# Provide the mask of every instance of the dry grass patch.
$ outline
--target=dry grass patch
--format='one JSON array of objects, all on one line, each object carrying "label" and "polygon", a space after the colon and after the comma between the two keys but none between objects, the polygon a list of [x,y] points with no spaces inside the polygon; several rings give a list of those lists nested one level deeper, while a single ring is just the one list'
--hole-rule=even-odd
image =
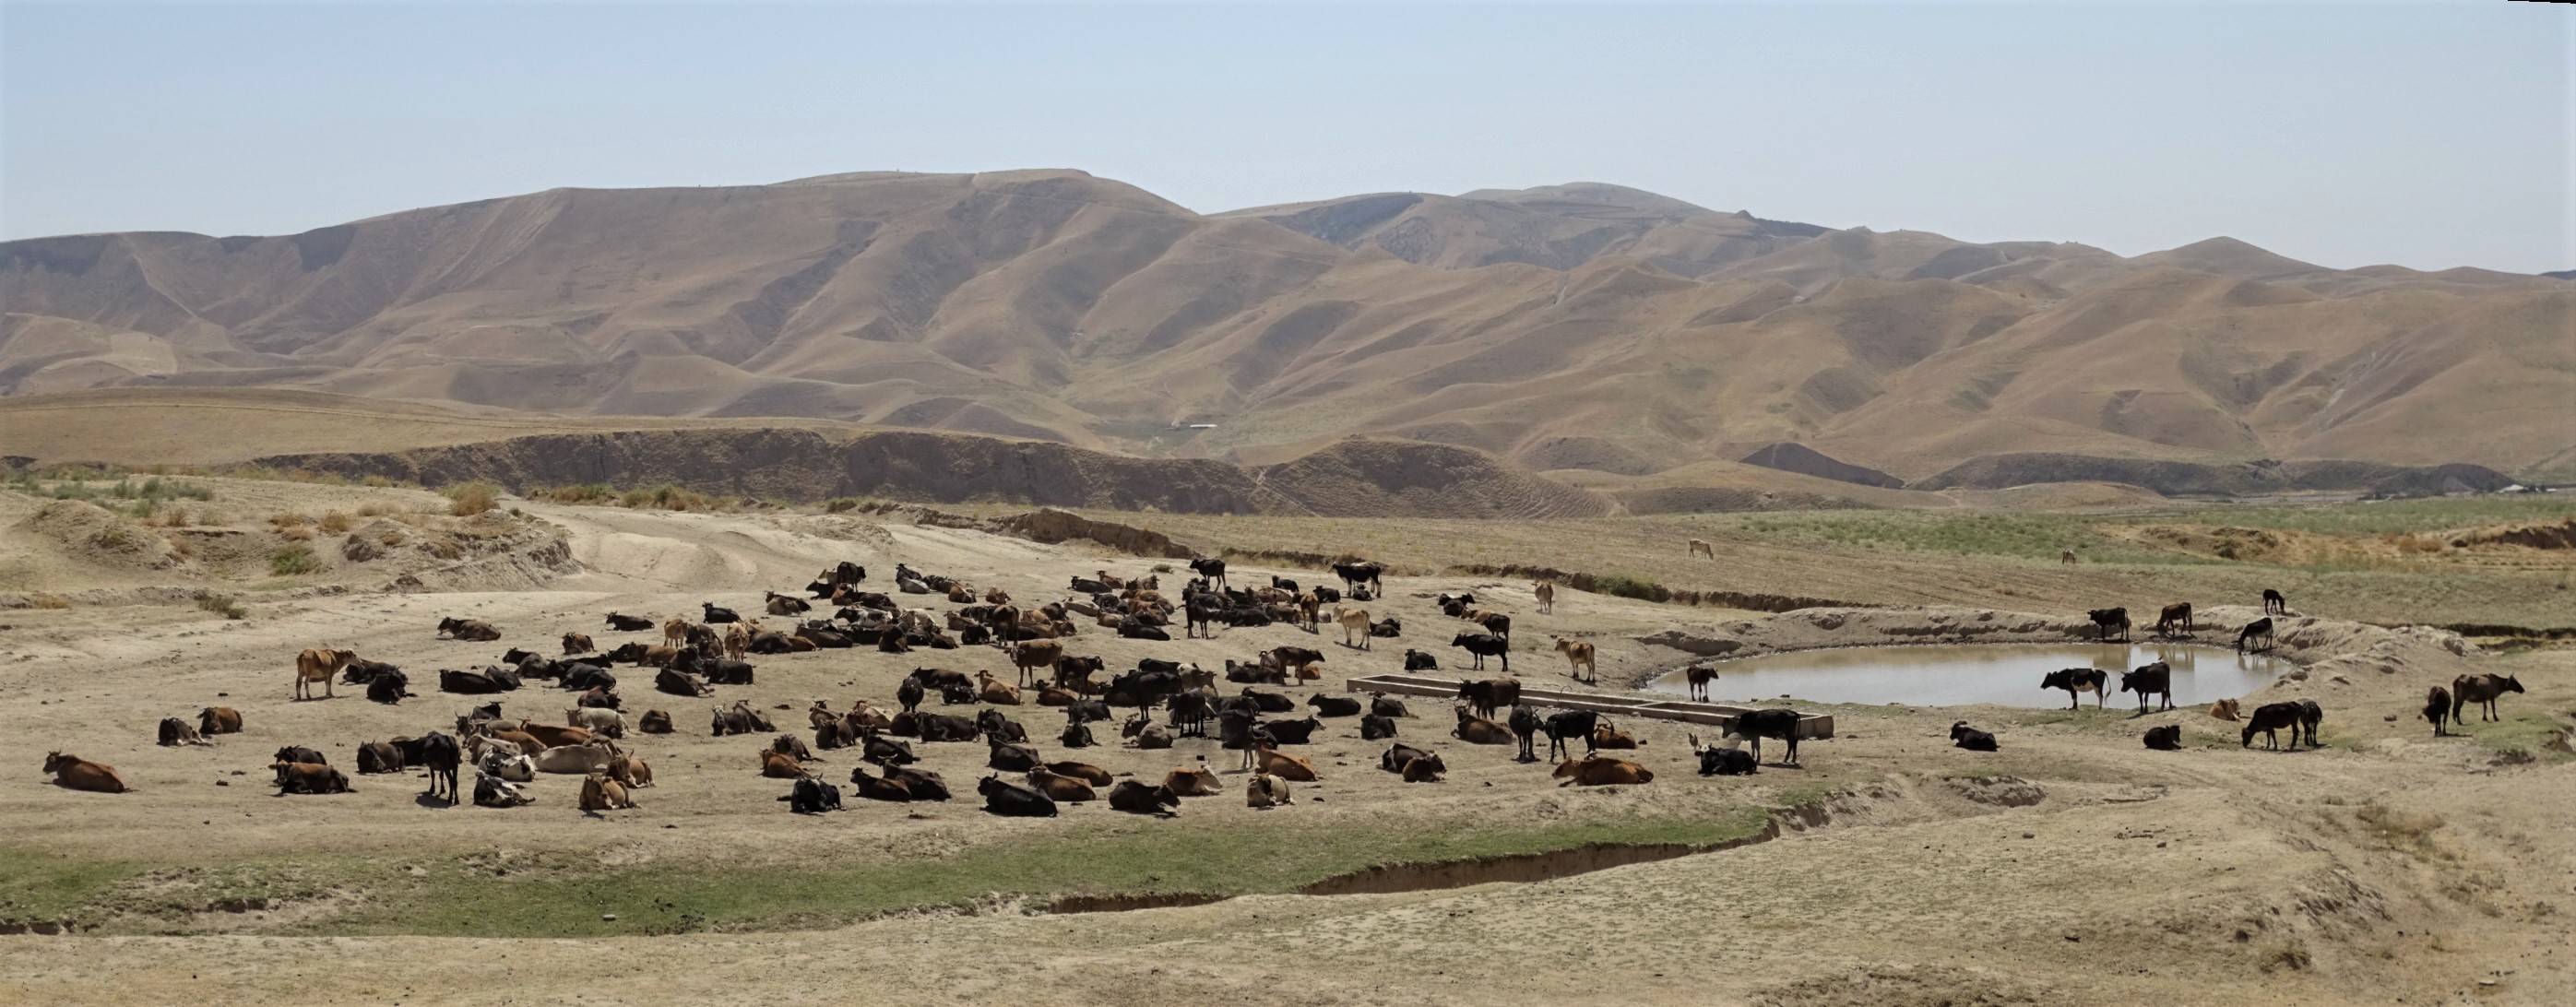
[{"label": "dry grass patch", "polygon": [[452,516],[467,517],[480,514],[498,508],[499,487],[491,483],[478,481],[449,487],[442,493],[452,501],[448,511]]}]

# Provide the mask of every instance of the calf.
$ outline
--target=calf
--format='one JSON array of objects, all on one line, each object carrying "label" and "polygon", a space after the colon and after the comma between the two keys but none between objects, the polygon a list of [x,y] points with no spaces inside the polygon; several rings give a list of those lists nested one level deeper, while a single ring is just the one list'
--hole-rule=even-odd
[{"label": "calf", "polygon": [[1637,763],[1622,759],[1595,756],[1579,760],[1568,760],[1560,763],[1551,776],[1562,781],[1558,786],[1597,786],[1650,784],[1655,775],[1651,770]]},{"label": "calf", "polygon": [[1035,789],[1006,782],[995,776],[988,776],[979,781],[977,789],[984,799],[986,812],[1005,817],[1055,817],[1058,813],[1055,801],[1047,794]]},{"label": "calf", "polygon": [[2178,603],[2162,607],[2154,630],[2160,635],[2172,635],[2177,626],[2182,633],[2189,634],[2195,630],[2193,619],[2193,606],[2189,603]]},{"label": "calf", "polygon": [[2179,725],[2165,725],[2149,728],[2142,738],[2145,747],[2152,750],[2165,751],[2179,751],[2182,746],[2182,735]]},{"label": "calf", "polygon": [[2524,693],[2524,688],[2516,676],[2502,676],[2491,674],[2457,676],[2452,683],[2452,719],[2465,724],[2463,713],[2470,704],[2478,704],[2482,711],[2482,721],[2494,721],[2500,719],[2496,709],[2496,701],[2504,693]]},{"label": "calf", "polygon": [[2044,689],[2063,689],[2070,694],[2070,709],[2080,709],[2080,695],[2088,692],[2096,696],[2098,710],[2102,707],[2107,692],[2108,674],[2105,670],[2090,668],[2071,668],[2046,673],[2040,687]]},{"label": "calf", "polygon": [[2162,660],[2122,674],[2122,692],[2135,692],[2138,696],[2140,715],[2148,713],[2149,694],[2161,694],[2162,703],[2158,711],[2174,709],[2170,665]]},{"label": "calf", "polygon": [[1461,633],[1453,637],[1451,646],[1468,650],[1473,659],[1472,668],[1482,671],[1486,657],[1499,656],[1501,660],[1501,670],[1508,674],[1508,642],[1502,638],[1490,634],[1476,633]]},{"label": "calf", "polygon": [[2262,591],[2263,611],[2267,614],[2274,614],[2287,615],[2286,600],[2282,593],[2274,589],[2267,588]]},{"label": "calf", "polygon": [[2422,712],[2423,717],[2432,723],[2436,737],[2442,737],[2448,733],[2445,728],[2446,720],[2452,716],[2453,700],[2451,694],[2440,686],[2432,686],[2429,691]]},{"label": "calf", "polygon": [[1949,733],[1955,747],[1972,751],[1994,752],[1998,750],[1996,738],[1991,733],[1969,727],[1965,722],[1955,722]]},{"label": "calf", "polygon": [[1698,759],[1700,775],[1752,775],[1757,773],[1759,761],[1754,755],[1740,748],[1717,746],[1703,746],[1695,734],[1688,737]]},{"label": "calf", "polygon": [[1702,665],[1695,664],[1685,668],[1684,673],[1691,700],[1705,702],[1710,699],[1711,685],[1718,677],[1718,673],[1715,669]]},{"label": "calf", "polygon": [[1371,649],[1372,638],[1370,616],[1366,610],[1336,606],[1334,612],[1335,621],[1345,632],[1345,647],[1354,646],[1358,649],[1365,650]]},{"label": "calf", "polygon": [[2274,646],[2274,624],[2272,618],[2264,617],[2244,626],[2239,632],[2236,639],[2236,649],[2239,654],[2247,653],[2249,645],[2257,652],[2268,650]]},{"label": "calf", "polygon": [[1137,814],[1148,814],[1164,817],[1172,817],[1180,803],[1179,797],[1169,786],[1154,786],[1131,780],[1122,780],[1114,785],[1108,795],[1109,806],[1115,810]]},{"label": "calf", "polygon": [[203,738],[198,730],[182,719],[173,717],[163,719],[158,725],[158,744],[162,746],[204,745],[211,744]]},{"label": "calf", "polygon": [[1568,658],[1570,667],[1569,676],[1587,682],[1597,682],[1596,648],[1592,642],[1555,638],[1554,649]]},{"label": "calf", "polygon": [[637,807],[623,784],[601,773],[593,773],[585,777],[578,798],[579,811],[593,814],[608,810],[630,810]]},{"label": "calf", "polygon": [[2116,629],[2123,643],[2129,641],[2131,623],[2125,608],[2109,608],[2088,611],[2088,617],[2096,627],[2098,639],[2108,640],[2112,632]]}]

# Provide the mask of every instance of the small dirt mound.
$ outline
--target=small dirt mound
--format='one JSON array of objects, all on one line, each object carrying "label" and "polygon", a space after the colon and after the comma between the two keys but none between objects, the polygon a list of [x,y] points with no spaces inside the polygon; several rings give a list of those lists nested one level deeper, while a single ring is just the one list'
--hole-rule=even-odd
[{"label": "small dirt mound", "polygon": [[1980,970],[1928,965],[1917,966],[1872,964],[1845,973],[1802,980],[1757,991],[1749,1002],[1760,1007],[2007,1007],[2042,1003],[2039,992],[2020,982]]}]

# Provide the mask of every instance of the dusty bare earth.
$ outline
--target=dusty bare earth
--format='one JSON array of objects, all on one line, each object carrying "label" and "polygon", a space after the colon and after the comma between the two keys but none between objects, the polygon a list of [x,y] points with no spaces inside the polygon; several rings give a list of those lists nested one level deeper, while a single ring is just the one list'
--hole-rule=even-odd
[{"label": "dusty bare earth", "polygon": [[[1078,542],[1057,545],[879,517],[665,513],[519,503],[513,542],[560,542],[561,561],[449,562],[391,570],[316,539],[324,571],[242,592],[249,617],[233,621],[145,590],[159,580],[196,590],[227,575],[107,563],[21,525],[38,506],[20,499],[7,514],[9,571],[74,603],[0,611],[0,920],[80,933],[0,936],[0,1003],[709,1003],[892,998],[933,1003],[1694,1004],[2564,1003],[2576,998],[2576,776],[2563,733],[2576,723],[2576,651],[2542,649],[2490,656],[2437,629],[2386,630],[2305,614],[2283,622],[2281,650],[2304,670],[2247,701],[2311,697],[2328,709],[2322,749],[2270,753],[2195,707],[2133,720],[2126,711],[1839,706],[1839,735],[1751,778],[1696,777],[1679,726],[1629,720],[1658,779],[1641,787],[1560,790],[1539,767],[1448,738],[1445,705],[1418,699],[1401,737],[1447,756],[1446,783],[1398,784],[1344,719],[1307,752],[1323,772],[1290,809],[1247,810],[1228,754],[1200,741],[1165,752],[1060,748],[1055,710],[1011,709],[1048,753],[1143,775],[1207,758],[1229,787],[1160,821],[1084,804],[1053,820],[991,819],[967,799],[911,809],[863,802],[819,819],[789,815],[752,760],[765,737],[708,737],[707,701],[665,696],[621,665],[628,707],[670,709],[680,733],[632,739],[659,776],[636,810],[589,818],[575,809],[573,777],[540,777],[535,806],[507,811],[437,808],[412,775],[363,777],[349,796],[277,797],[260,784],[274,747],[311,744],[341,766],[355,743],[442,727],[468,701],[431,691],[435,668],[476,666],[578,629],[613,647],[603,611],[669,616],[707,600],[744,609],[843,558],[866,564],[878,586],[898,561],[1043,602],[1077,573],[1146,574],[1153,562]],[[1396,670],[1408,646],[1460,663],[1429,595],[1469,589],[1516,618],[1513,669],[1528,681],[1569,686],[1548,636],[1580,633],[1602,644],[1602,688],[1619,689],[1698,654],[1910,641],[2063,637],[2080,613],[1942,606],[1765,614],[1661,605],[1566,591],[1541,615],[1522,581],[1443,576],[1388,579],[1405,636],[1363,653],[1286,626],[1227,631],[1214,641],[1131,642],[1088,627],[1070,645],[1121,669],[1148,655],[1214,665],[1288,642],[1328,651],[1326,692],[1353,675]],[[1331,897],[1281,894],[1342,867],[1584,840],[1752,833],[1768,815],[1779,840],[1530,883]],[[719,688],[796,729],[810,700],[887,702],[911,667],[1007,668],[997,650],[845,651],[760,658],[758,685]],[[333,645],[405,667],[423,695],[400,706],[289,698],[292,652]],[[2471,670],[2518,674],[2530,692],[2504,698],[2505,721],[2436,740],[2416,714],[2426,687]],[[1192,907],[1069,916],[1035,912],[1050,894],[1205,890],[1214,863],[1238,898]],[[247,730],[208,748],[155,748],[153,723],[216,703],[242,709]],[[35,766],[56,747],[118,766],[136,792],[105,796],[50,787]],[[427,493],[273,484],[255,506],[323,511],[379,499],[420,507]],[[916,746],[954,786],[983,775],[981,744]],[[569,698],[540,684],[502,698],[507,712],[558,721]],[[431,629],[446,614],[494,621],[502,643],[442,642]],[[1971,754],[1946,745],[1958,718],[1998,732],[2003,751]],[[2184,752],[2144,751],[2140,731],[2180,723]],[[1236,565],[1237,582],[1320,572]],[[844,780],[854,757],[829,751],[817,771]],[[957,900],[941,878],[993,879]],[[2232,624],[2253,613],[2211,604],[2203,619]]]}]

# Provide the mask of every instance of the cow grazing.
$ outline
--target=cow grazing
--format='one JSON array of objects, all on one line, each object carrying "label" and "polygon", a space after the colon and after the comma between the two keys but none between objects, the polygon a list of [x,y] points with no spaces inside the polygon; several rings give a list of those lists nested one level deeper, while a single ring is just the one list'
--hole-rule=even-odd
[{"label": "cow grazing", "polygon": [[2267,615],[2271,614],[2288,615],[2285,596],[2278,590],[2267,588],[2262,591],[2261,599],[2264,611]]},{"label": "cow grazing", "polygon": [[2109,673],[2101,669],[2087,668],[2070,668],[2046,673],[2041,684],[2042,689],[2064,689],[2070,696],[2070,709],[2080,709],[2080,694],[2090,693],[2096,696],[2098,709],[2102,708],[2107,692]]},{"label": "cow grazing", "polygon": [[2179,725],[2164,725],[2149,728],[2144,734],[2142,739],[2145,747],[2151,750],[2164,751],[2179,751],[2182,746],[2182,733]]},{"label": "cow grazing", "polygon": [[1788,748],[1779,765],[1791,766],[1800,765],[1798,750],[1800,713],[1792,709],[1775,708],[1750,711],[1736,719],[1727,737],[1749,741],[1754,759],[1759,760],[1761,743],[1766,738],[1783,741]]},{"label": "cow grazing", "polygon": [[324,795],[353,792],[346,774],[325,765],[297,762],[279,761],[272,764],[280,794]]},{"label": "cow grazing", "polygon": [[1307,705],[1314,707],[1317,716],[1326,717],[1356,716],[1361,714],[1363,707],[1357,698],[1342,696],[1332,696],[1319,693],[1309,698]]},{"label": "cow grazing", "polygon": [[2121,675],[2121,688],[2123,692],[2135,692],[2138,696],[2140,716],[2149,713],[2149,694],[2161,694],[2162,703],[2158,711],[2174,709],[2170,665],[2163,661],[2157,661]]},{"label": "cow grazing", "polygon": [[1472,669],[1482,670],[1486,657],[1498,655],[1501,659],[1501,671],[1509,673],[1508,659],[1509,647],[1507,641],[1491,634],[1473,633],[1461,633],[1454,636],[1450,646],[1467,649],[1473,658]]},{"label": "cow grazing", "polygon": [[2277,731],[2285,726],[2293,732],[2292,749],[2297,747],[2302,727],[2302,708],[2298,702],[2276,702],[2263,705],[2254,710],[2241,732],[2241,747],[2250,747],[2251,739],[2258,731],[2267,737],[2267,750],[2279,750]]},{"label": "cow grazing", "polygon": [[437,631],[438,636],[459,641],[492,642],[500,639],[500,630],[483,620],[450,618],[441,618]]},{"label": "cow grazing", "polygon": [[1696,734],[1691,734],[1688,739],[1699,762],[1699,774],[1703,776],[1720,775],[1753,775],[1758,773],[1758,759],[1752,754],[1740,748],[1723,746],[1703,746]]},{"label": "cow grazing", "polygon": [[239,733],[242,729],[243,721],[242,716],[237,710],[227,707],[206,707],[198,714],[200,734],[209,737],[220,734]]},{"label": "cow grazing", "polygon": [[1653,771],[1635,762],[1616,758],[1594,756],[1579,760],[1570,759],[1559,764],[1550,776],[1562,781],[1558,786],[1594,786],[1635,785],[1649,783],[1655,778]]},{"label": "cow grazing", "polygon": [[1345,632],[1345,646],[1363,650],[1371,650],[1370,616],[1366,610],[1336,606],[1334,612],[1335,621]]},{"label": "cow grazing", "polygon": [[1554,638],[1554,650],[1566,656],[1569,662],[1569,676],[1587,682],[1597,682],[1596,648],[1592,642]]},{"label": "cow grazing", "polygon": [[2236,649],[2239,654],[2247,653],[2249,647],[2256,652],[2267,651],[2275,645],[2274,624],[2272,618],[2264,617],[2244,626],[2236,636]]},{"label": "cow grazing", "polygon": [[1518,705],[1521,683],[1516,679],[1487,679],[1461,682],[1457,698],[1464,700],[1479,716],[1491,718],[1497,709]]},{"label": "cow grazing", "polygon": [[67,789],[106,793],[124,793],[132,790],[112,766],[83,759],[57,751],[50,752],[44,761],[42,771],[54,774],[56,785]]},{"label": "cow grazing", "polygon": [[1055,800],[1040,790],[1003,781],[996,776],[987,776],[978,782],[977,790],[984,798],[986,811],[997,816],[1010,817],[1055,817],[1058,813]]},{"label": "cow grazing", "polygon": [[1150,785],[1132,780],[1124,780],[1116,783],[1107,794],[1110,808],[1123,812],[1169,817],[1175,814],[1180,802],[1179,795],[1167,786]]},{"label": "cow grazing", "polygon": [[1247,779],[1246,794],[1246,806],[1256,809],[1265,809],[1294,803],[1290,788],[1287,781],[1277,776],[1266,774],[1256,774]]},{"label": "cow grazing", "polygon": [[2453,702],[2451,694],[2441,686],[2434,686],[2429,689],[2421,714],[2433,725],[2436,738],[2447,736],[2446,722],[2452,715]]},{"label": "cow grazing", "polygon": [[1964,722],[1954,722],[1950,735],[1955,747],[1972,751],[1993,752],[1998,750],[1996,738],[1991,733],[1970,727]]},{"label": "cow grazing", "polygon": [[655,628],[655,622],[649,618],[624,615],[612,612],[606,615],[605,624],[613,630],[625,632],[647,631]]},{"label": "cow grazing", "polygon": [[2185,634],[2194,633],[2193,606],[2189,603],[2177,603],[2162,607],[2154,630],[2160,635],[2173,635],[2176,629]]},{"label": "cow grazing", "polygon": [[1712,543],[1696,538],[1690,538],[1687,543],[1689,555],[1694,557],[1704,555],[1714,561],[1714,552]]},{"label": "cow grazing", "polygon": [[2098,639],[2107,641],[2115,629],[2124,643],[2130,639],[2131,623],[2125,608],[2108,608],[2106,609],[2088,610],[2088,617],[2096,629]]},{"label": "cow grazing", "polygon": [[296,660],[296,679],[294,683],[294,698],[298,700],[311,699],[310,690],[313,683],[319,682],[324,688],[326,698],[331,698],[333,678],[358,657],[353,651],[310,648],[299,653]]},{"label": "cow grazing", "polygon": [[2457,676],[2452,683],[2452,720],[2465,723],[2463,712],[2471,704],[2478,704],[2482,711],[2482,721],[2500,720],[2496,707],[2497,698],[2506,693],[2523,693],[2525,689],[2515,676],[2504,676],[2489,674]]},{"label": "cow grazing", "polygon": [[163,719],[158,726],[158,744],[165,747],[189,745],[207,745],[212,743],[205,740],[197,729],[180,718],[173,717]]}]

